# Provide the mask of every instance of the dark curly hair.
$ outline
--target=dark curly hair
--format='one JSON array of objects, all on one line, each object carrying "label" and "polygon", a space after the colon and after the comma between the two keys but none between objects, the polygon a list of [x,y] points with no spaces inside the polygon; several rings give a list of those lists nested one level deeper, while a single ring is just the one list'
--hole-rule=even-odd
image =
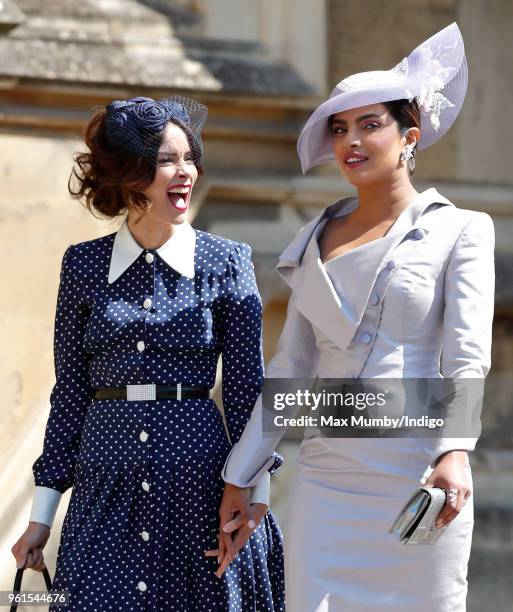
[{"label": "dark curly hair", "polygon": [[[95,109],[84,131],[84,141],[89,151],[74,154],[74,163],[68,182],[68,189],[72,197],[79,200],[95,217],[97,212],[103,217],[114,218],[124,213],[130,207],[134,207],[142,211],[146,210],[150,203],[142,192],[150,186],[155,177],[156,167],[143,157],[131,155],[119,150],[113,150],[107,142],[105,132],[106,110],[104,106]],[[176,123],[185,133],[191,147],[193,158],[199,174],[203,174],[201,159],[196,149],[195,140],[189,127]],[[162,142],[163,133],[158,136]]]}]

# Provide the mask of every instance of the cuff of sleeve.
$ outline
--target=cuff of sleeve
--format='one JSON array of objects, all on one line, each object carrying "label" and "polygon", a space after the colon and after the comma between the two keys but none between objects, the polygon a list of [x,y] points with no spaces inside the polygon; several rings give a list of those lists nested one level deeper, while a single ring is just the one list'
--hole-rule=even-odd
[{"label": "cuff of sleeve", "polygon": [[59,491],[47,487],[37,486],[35,488],[29,521],[39,522],[45,524],[49,527],[52,527],[56,512],[62,495]]},{"label": "cuff of sleeve", "polygon": [[474,450],[477,442],[477,438],[443,438],[438,443],[432,454],[430,467],[434,469],[437,459],[442,455],[453,450],[463,450],[470,452]]},{"label": "cuff of sleeve", "polygon": [[251,489],[250,494],[250,504],[258,503],[265,504],[269,509],[270,503],[270,480],[271,476],[268,470],[262,477],[258,483]]},{"label": "cuff of sleeve", "polygon": [[247,487],[253,487],[257,485],[260,480],[265,474],[270,467],[274,465],[275,461],[275,457],[271,455],[265,462],[249,479],[241,479],[240,476],[236,476],[235,471],[235,466],[230,473],[227,469],[228,459],[222,471],[222,476],[225,481],[236,486],[244,488]]}]

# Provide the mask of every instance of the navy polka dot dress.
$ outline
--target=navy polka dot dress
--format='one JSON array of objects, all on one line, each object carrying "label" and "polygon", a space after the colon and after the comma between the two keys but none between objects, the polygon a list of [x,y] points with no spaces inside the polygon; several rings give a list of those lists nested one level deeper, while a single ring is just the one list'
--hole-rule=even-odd
[{"label": "navy polka dot dress", "polygon": [[[220,474],[230,447],[220,412],[212,399],[137,401],[91,399],[95,389],[145,383],[214,386],[218,356],[222,354],[223,404],[232,444],[239,439],[264,381],[261,348],[261,303],[255,280],[250,247],[195,230],[194,279],[181,275],[161,258],[157,250],[144,249],[115,282],[107,283],[115,234],[68,247],[63,258],[55,325],[55,350],[56,382],[51,395],[51,407],[42,454],[33,465],[35,484],[62,492],[73,487],[59,545],[54,588],[70,591],[70,611],[168,611],[271,612],[284,610],[283,534],[270,511],[220,580],[215,575],[217,558],[204,556],[204,550],[217,548],[218,512],[224,484]],[[278,455],[272,473],[282,461]]]}]

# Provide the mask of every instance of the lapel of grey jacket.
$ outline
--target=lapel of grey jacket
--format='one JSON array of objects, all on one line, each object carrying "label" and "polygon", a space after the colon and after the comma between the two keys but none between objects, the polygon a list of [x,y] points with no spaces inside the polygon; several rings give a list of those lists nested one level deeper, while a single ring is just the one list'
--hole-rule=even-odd
[{"label": "lapel of grey jacket", "polygon": [[[278,272],[296,294],[296,305],[298,310],[338,346],[341,350],[345,350],[351,341],[362,318],[373,286],[378,275],[390,258],[393,251],[413,229],[423,228],[423,215],[432,204],[454,205],[432,187],[421,193],[402,212],[384,237],[362,245],[333,260],[328,264],[341,281],[337,292],[320,258],[317,243],[316,229],[324,218],[350,213],[357,205],[357,198],[346,198],[331,205],[303,228],[283,252],[276,268]],[[343,290],[349,286],[351,290]]]}]

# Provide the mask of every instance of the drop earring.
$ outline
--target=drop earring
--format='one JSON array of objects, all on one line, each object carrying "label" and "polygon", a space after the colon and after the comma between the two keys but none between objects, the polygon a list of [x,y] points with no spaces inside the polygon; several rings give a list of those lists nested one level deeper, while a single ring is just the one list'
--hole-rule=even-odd
[{"label": "drop earring", "polygon": [[406,162],[409,173],[412,174],[415,168],[415,162],[414,151],[417,143],[412,143],[404,146],[401,152],[400,159],[402,162]]}]

